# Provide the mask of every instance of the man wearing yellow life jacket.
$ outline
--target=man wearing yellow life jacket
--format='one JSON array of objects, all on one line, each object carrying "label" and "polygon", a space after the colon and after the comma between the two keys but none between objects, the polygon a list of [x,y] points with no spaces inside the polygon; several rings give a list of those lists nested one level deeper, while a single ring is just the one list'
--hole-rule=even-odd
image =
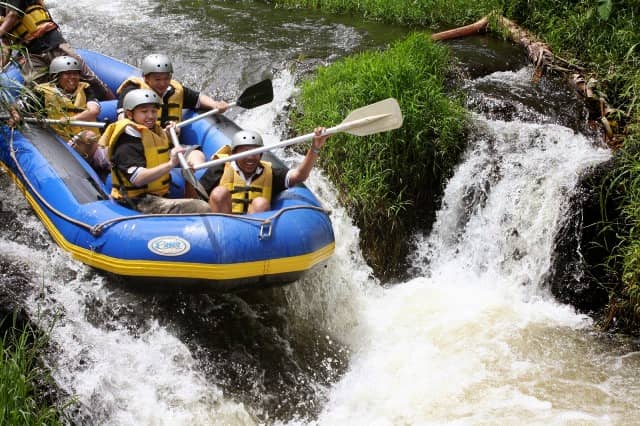
[{"label": "man wearing yellow life jacket", "polygon": [[[96,121],[100,111],[100,105],[98,100],[89,84],[81,80],[80,72],[81,66],[75,58],[68,56],[60,56],[53,59],[49,68],[50,82],[36,85],[34,90],[42,96],[42,102],[48,118],[55,119],[67,119],[77,121]],[[91,128],[84,129],[76,126],[58,125],[53,128],[59,135],[68,140],[83,130],[91,130]]]},{"label": "man wearing yellow life jacket", "polygon": [[[286,189],[302,183],[307,179],[323,145],[329,136],[323,134],[325,130],[322,126],[314,129],[315,135],[311,146],[299,167],[292,169],[272,167],[271,163],[261,160],[262,154],[255,154],[208,169],[199,181],[206,191],[210,194],[209,203],[213,212],[222,213],[247,214],[266,211],[271,208],[271,199]],[[214,155],[221,159],[230,154],[239,154],[264,145],[262,138],[257,132],[249,130],[241,130],[234,135],[230,147],[224,148]]]},{"label": "man wearing yellow life jacket", "polygon": [[117,92],[119,101],[118,106],[118,112],[122,114],[122,101],[130,90],[142,88],[154,90],[163,102],[158,119],[160,125],[164,128],[170,122],[177,122],[182,121],[182,109],[218,109],[223,113],[229,105],[223,101],[217,101],[206,95],[184,86],[176,80],[172,79],[173,67],[169,57],[163,54],[151,54],[144,58],[141,65],[142,77],[131,77],[122,83]]},{"label": "man wearing yellow life jacket", "polygon": [[[49,83],[35,85],[35,92],[42,94],[43,99],[41,103],[44,107],[48,118],[55,119],[66,119],[76,121],[96,121],[101,109],[98,100],[89,84],[81,80],[80,72],[81,66],[75,57],[68,56],[58,56],[52,60],[49,69],[49,73],[52,79]],[[60,124],[52,126],[57,133],[66,140],[79,154],[85,158],[101,177],[105,178],[110,169],[110,163],[106,155],[106,150],[98,145],[98,136],[94,129]]]},{"label": "man wearing yellow life jacket", "polygon": [[[34,97],[24,97],[11,107],[12,111],[12,121],[17,122],[21,121],[19,110],[26,112],[41,112],[42,108],[47,118],[62,121],[76,121],[95,122],[100,112],[100,105],[92,89],[87,83],[80,80],[80,64],[74,57],[66,56],[58,56],[52,60],[49,70],[51,82],[39,84],[34,87]],[[55,131],[82,155],[97,172],[104,177],[108,173],[110,166],[105,150],[98,147],[98,137],[94,127],[81,127],[62,123],[51,126]]]},{"label": "man wearing yellow life jacket", "polygon": [[42,0],[4,0],[0,6],[0,37],[4,44],[15,48],[23,58],[19,62],[26,82],[41,83],[47,79],[47,69],[52,60],[56,57],[64,55],[74,57],[79,62],[82,78],[92,86],[99,99],[103,100],[116,98],[111,91],[82,60],[66,41]]},{"label": "man wearing yellow life jacket", "polygon": [[[112,197],[118,202],[144,213],[211,213],[208,203],[202,200],[188,198],[174,199],[164,198],[169,194],[170,170],[179,165],[178,154],[187,151],[182,147],[171,147],[167,134],[156,122],[161,100],[154,91],[146,89],[137,89],[129,92],[122,103],[126,117],[111,124],[105,131],[100,140],[101,145],[106,146],[112,163]],[[191,160],[187,155],[187,162]]]}]

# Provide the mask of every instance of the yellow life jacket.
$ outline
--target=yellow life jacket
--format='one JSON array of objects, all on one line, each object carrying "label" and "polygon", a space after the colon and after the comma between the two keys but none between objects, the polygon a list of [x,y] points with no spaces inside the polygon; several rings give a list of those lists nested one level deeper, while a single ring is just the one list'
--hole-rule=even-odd
[{"label": "yellow life jacket", "polygon": [[[251,203],[256,197],[263,197],[271,202],[272,186],[272,167],[270,162],[260,161],[260,165],[263,169],[263,173],[248,186],[242,177],[229,162],[225,163],[223,174],[218,185],[223,185],[230,191],[232,200],[232,214],[246,214]],[[213,157],[222,158],[229,156],[230,147],[224,146]]]},{"label": "yellow life jacket", "polygon": [[[118,139],[127,126],[131,126],[140,132],[147,168],[152,168],[170,160],[170,146],[169,141],[165,133],[157,124],[152,131],[143,125],[138,124],[128,119],[123,119],[109,125],[100,139],[100,144],[108,148],[108,158],[112,159],[116,148]],[[168,173],[142,187],[134,186],[119,169],[116,163],[112,169],[112,197],[116,199],[131,199],[146,194],[165,196],[169,191],[170,177]]]},{"label": "yellow life jacket", "polygon": [[14,38],[25,43],[28,43],[48,32],[59,27],[53,21],[47,9],[46,9],[43,1],[40,1],[27,7],[26,8],[23,15],[11,30],[10,35]]},{"label": "yellow life jacket", "polygon": [[[170,83],[174,90],[173,94],[165,102],[164,98],[161,110],[158,116],[158,121],[160,125],[164,121],[173,121],[177,122],[182,121],[182,114],[184,95],[184,88],[182,84],[175,80],[171,80]],[[144,80],[142,77],[130,77],[121,84],[117,91],[119,95],[127,85],[133,85],[139,88],[153,90]]]},{"label": "yellow life jacket", "polygon": [[[62,91],[53,83],[38,84],[35,88],[43,93],[46,113],[48,118],[55,119],[66,118],[82,112],[86,110],[87,100],[85,90],[90,85],[85,82],[80,82],[75,92],[69,97],[64,95]],[[59,135],[68,140],[76,134],[83,130],[91,130],[91,128],[87,128],[76,126],[53,125],[52,127]]]}]

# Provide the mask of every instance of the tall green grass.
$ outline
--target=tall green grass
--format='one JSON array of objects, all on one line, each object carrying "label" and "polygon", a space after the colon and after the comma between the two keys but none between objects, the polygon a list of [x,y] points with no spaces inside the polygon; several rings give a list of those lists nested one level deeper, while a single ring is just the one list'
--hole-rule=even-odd
[{"label": "tall green grass", "polygon": [[40,336],[28,327],[20,329],[13,326],[8,328],[0,341],[0,425],[62,425],[62,420],[56,408],[48,403],[43,396],[41,386],[48,384],[50,379],[47,374],[38,364],[38,354],[45,342],[44,337]]},{"label": "tall green grass", "polygon": [[615,157],[615,168],[604,180],[605,194],[602,202],[614,206],[612,212],[603,209],[605,218],[600,225],[602,235],[608,234],[616,235],[606,263],[608,274],[614,278],[606,284],[610,294],[606,326],[611,326],[638,334],[640,327],[640,133],[634,131],[626,138],[624,147],[618,151]]},{"label": "tall green grass", "polygon": [[445,72],[449,66],[448,49],[432,42],[427,34],[415,33],[405,40],[396,43],[384,52],[368,52],[345,59],[318,70],[314,79],[306,81],[302,86],[297,104],[303,107],[292,118],[292,125],[299,132],[307,132],[319,124],[332,125],[340,123],[351,110],[391,97],[397,98],[404,117],[403,126],[397,130],[364,137],[342,134],[335,136],[326,144],[319,161],[338,189],[344,204],[349,207],[361,230],[362,248],[378,276],[385,278],[396,276],[404,269],[403,258],[408,249],[407,240],[410,230],[430,226],[446,179],[459,159],[465,139],[466,113],[455,96],[443,90]]}]

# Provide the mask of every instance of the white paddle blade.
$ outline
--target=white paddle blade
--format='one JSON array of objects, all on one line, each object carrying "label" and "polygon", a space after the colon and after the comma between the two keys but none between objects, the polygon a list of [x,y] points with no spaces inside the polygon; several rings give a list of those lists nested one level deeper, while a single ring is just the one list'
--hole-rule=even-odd
[{"label": "white paddle blade", "polygon": [[403,122],[403,117],[397,100],[393,98],[389,98],[352,111],[338,127],[342,129],[346,132],[358,136],[363,136],[399,128]]},{"label": "white paddle blade", "polygon": [[[403,119],[398,103],[394,98],[388,98],[388,99],[360,108],[351,112],[343,122],[337,126],[326,129],[324,134],[329,135],[344,132],[358,136],[364,136],[398,128],[402,125]],[[222,164],[229,161],[233,161],[277,148],[283,147],[311,140],[316,136],[313,132],[290,139],[266,146],[261,147],[235,154],[219,159],[209,161],[195,166],[193,170],[212,167]]]}]

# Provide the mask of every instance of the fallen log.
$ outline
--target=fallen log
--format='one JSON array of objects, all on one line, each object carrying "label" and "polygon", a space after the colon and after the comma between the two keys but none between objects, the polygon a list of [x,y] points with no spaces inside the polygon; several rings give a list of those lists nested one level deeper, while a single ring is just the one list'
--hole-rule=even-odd
[{"label": "fallen log", "polygon": [[485,17],[480,20],[472,24],[465,26],[437,33],[432,35],[431,38],[438,41],[464,37],[477,34],[486,32],[488,28],[489,21],[489,17]]},{"label": "fallen log", "polygon": [[597,121],[602,125],[606,142],[611,145],[615,144],[614,125],[609,117],[620,112],[616,109],[609,107],[603,94],[595,88],[597,81],[593,79],[586,80],[584,76],[584,69],[554,54],[546,43],[540,40],[527,30],[521,28],[514,22],[503,16],[494,16],[488,15],[472,24],[432,34],[432,40],[441,41],[481,34],[490,31],[492,22],[507,33],[510,39],[523,47],[526,51],[530,60],[534,66],[533,81],[537,83],[547,70],[551,70],[561,73],[566,76],[577,92],[587,100],[587,104],[599,115]]}]

